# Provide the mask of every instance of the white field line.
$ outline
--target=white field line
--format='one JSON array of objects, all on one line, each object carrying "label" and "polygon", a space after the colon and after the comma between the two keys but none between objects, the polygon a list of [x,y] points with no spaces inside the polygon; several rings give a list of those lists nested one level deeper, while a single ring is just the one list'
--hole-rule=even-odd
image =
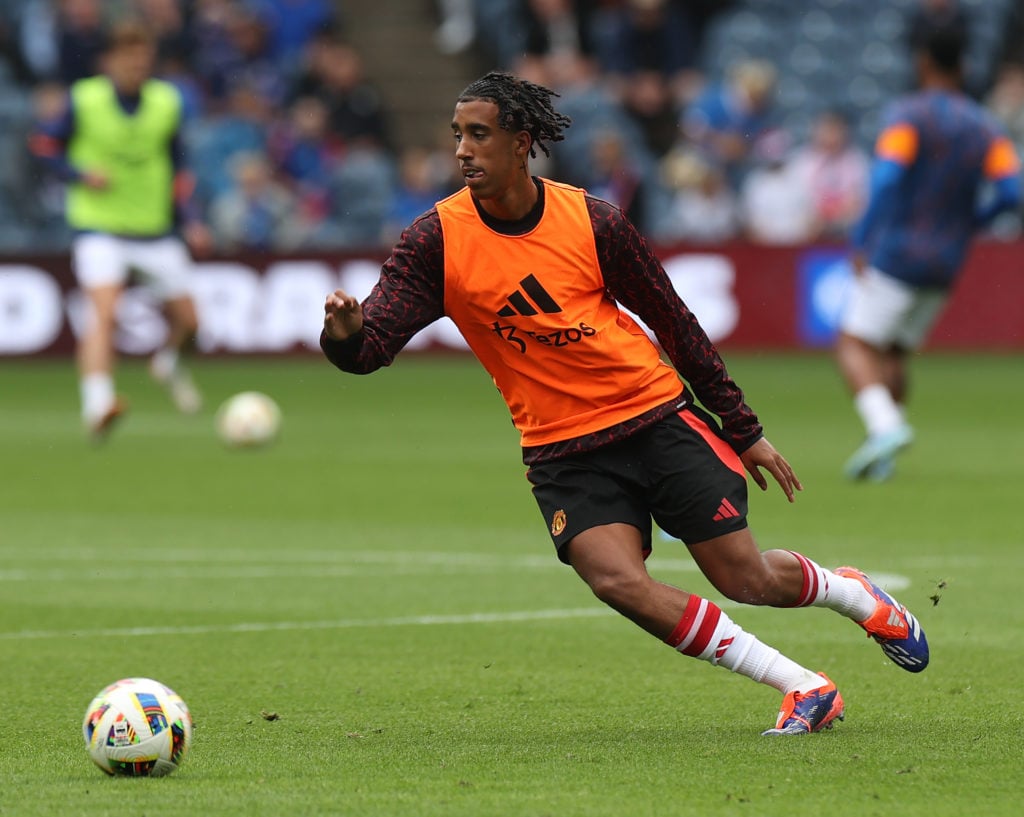
[{"label": "white field line", "polygon": [[68,638],[121,637],[141,637],[227,633],[250,633],[396,627],[509,623],[603,617],[616,615],[610,608],[602,607],[460,614],[456,615],[431,615],[370,619],[347,619],[322,621],[256,622],[228,624],[157,627],[114,628],[91,630],[43,630],[0,633],[0,641],[34,640]]},{"label": "white field line", "polygon": [[[229,550],[180,549],[154,552],[131,549],[126,551],[64,548],[44,551],[39,556],[49,567],[0,569],[0,582],[128,581],[151,578],[154,571],[120,565],[159,563],[161,580],[247,580],[298,578],[302,579],[462,573],[489,573],[514,570],[566,570],[554,555],[504,556],[486,553],[365,551],[289,550],[255,553],[241,549]],[[696,573],[698,568],[692,560],[653,557],[647,565],[652,573]],[[874,582],[895,593],[910,586],[910,580],[902,575],[871,571]],[[23,562],[32,560],[22,553],[0,548],[0,557]],[[88,563],[88,567],[54,568],[53,563],[61,562]]]},{"label": "white field line", "polygon": [[[128,550],[59,549],[35,556],[29,552],[7,557],[13,563],[45,562],[46,567],[0,567],[0,582],[43,582],[138,579],[154,576],[154,570],[140,565],[160,564],[158,571],[161,579],[243,579],[326,578],[381,575],[508,572],[515,570],[566,570],[553,554],[514,556],[448,552],[356,552],[283,550],[278,552],[214,551],[176,549],[172,552],[152,552]],[[656,570],[696,571],[698,567],[690,560],[662,560],[651,566]],[[60,562],[75,566],[53,567]],[[0,564],[5,559],[0,551]]]},{"label": "white field line", "polygon": [[0,548],[0,561],[16,561],[23,562],[40,561],[50,564],[61,561],[76,562],[110,563],[120,561],[131,563],[264,564],[364,564],[397,565],[406,564],[445,565],[487,565],[533,567],[559,566],[553,552],[538,555],[504,556],[495,554],[425,551],[352,551],[293,549],[286,547],[276,551],[257,551],[238,549],[175,548],[171,550],[156,551],[125,547],[121,548],[65,548],[41,549],[37,552],[8,548]]},{"label": "white field line", "polygon": [[315,579],[320,578],[327,579],[357,577],[505,572],[511,570],[509,565],[466,566],[452,565],[336,565],[275,565],[204,566],[196,565],[188,567],[170,565],[156,570],[101,566],[75,569],[22,569],[0,570],[0,582],[38,582],[135,581],[158,576],[161,581],[185,580],[191,582],[205,580]]}]

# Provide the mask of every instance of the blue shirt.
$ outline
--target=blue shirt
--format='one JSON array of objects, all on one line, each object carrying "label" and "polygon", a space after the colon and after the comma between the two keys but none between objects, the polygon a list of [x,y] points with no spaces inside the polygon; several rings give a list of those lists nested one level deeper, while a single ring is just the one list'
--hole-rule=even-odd
[{"label": "blue shirt", "polygon": [[[1020,203],[1019,160],[1011,142],[988,112],[964,94],[929,89],[897,100],[885,114],[882,131],[876,144],[869,205],[852,238],[855,249],[865,253],[872,267],[914,286],[947,288],[953,284],[976,232],[1004,210]],[[992,199],[983,203],[984,192],[990,192]]]}]

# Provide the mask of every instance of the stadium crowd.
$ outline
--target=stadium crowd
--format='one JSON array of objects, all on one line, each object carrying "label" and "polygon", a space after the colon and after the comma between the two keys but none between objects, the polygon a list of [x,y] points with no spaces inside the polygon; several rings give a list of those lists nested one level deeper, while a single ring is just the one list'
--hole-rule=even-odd
[{"label": "stadium crowd", "polygon": [[[109,21],[134,14],[151,28],[160,43],[157,75],[176,85],[185,100],[187,155],[198,179],[197,200],[221,250],[334,249],[388,245],[411,219],[460,185],[450,143],[399,145],[392,132],[393,115],[347,31],[344,1],[313,0],[0,0],[0,250],[21,251],[67,245],[62,187],[29,157],[26,138],[34,124],[60,114],[69,83],[94,73]],[[660,242],[713,243],[738,238],[773,244],[842,239],[861,212],[867,195],[870,144],[855,126],[858,112],[819,95],[804,111],[803,126],[794,128],[777,105],[781,67],[770,59],[749,55],[713,69],[711,29],[726,15],[772,5],[766,0],[438,0],[435,47],[444,54],[472,53],[485,68],[501,67],[553,88],[574,125],[551,159],[539,158],[534,171],[574,183],[622,207],[647,235]],[[1024,1],[1004,2],[1003,37],[986,68],[973,73],[970,90],[1003,122],[1018,145],[1024,145]],[[965,0],[907,0],[901,46],[909,56],[910,37],[934,25],[961,26],[969,32],[979,5]],[[818,1],[837,12],[843,0]],[[888,98],[910,89],[890,86]],[[1017,230],[1017,218],[999,229]]]}]

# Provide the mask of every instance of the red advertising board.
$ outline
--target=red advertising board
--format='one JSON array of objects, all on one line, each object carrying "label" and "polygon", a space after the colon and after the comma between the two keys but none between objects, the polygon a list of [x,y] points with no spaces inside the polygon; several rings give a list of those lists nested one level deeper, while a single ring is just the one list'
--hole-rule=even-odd
[{"label": "red advertising board", "polygon": [[[826,347],[831,341],[836,317],[850,273],[841,247],[771,247],[737,244],[715,248],[663,247],[658,252],[676,288],[715,341],[725,348],[782,350]],[[201,324],[200,351],[210,354],[269,354],[316,350],[324,296],[339,285],[362,298],[373,284],[387,250],[376,253],[229,257],[199,263],[194,277]],[[989,242],[976,245],[946,310],[928,342],[933,349],[1024,350],[1024,242]],[[64,254],[0,258],[0,358],[69,355],[83,318],[83,304]],[[156,306],[142,289],[131,287],[121,307],[118,345],[122,354],[148,354],[160,344],[166,328]],[[427,328],[409,344],[411,350],[466,349],[457,330],[446,320]]]}]

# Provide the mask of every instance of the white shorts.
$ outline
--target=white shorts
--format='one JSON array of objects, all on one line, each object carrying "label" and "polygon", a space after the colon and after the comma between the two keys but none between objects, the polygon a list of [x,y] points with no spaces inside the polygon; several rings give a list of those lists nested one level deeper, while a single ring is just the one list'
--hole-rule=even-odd
[{"label": "white shorts", "polygon": [[85,289],[113,285],[125,285],[131,271],[136,271],[146,286],[161,300],[171,300],[191,294],[190,279],[192,262],[183,241],[172,236],[149,240],[138,240],[97,233],[89,233],[75,237],[72,244],[72,256],[74,269],[79,285]]},{"label": "white shorts", "polygon": [[840,318],[839,327],[841,331],[880,349],[896,346],[908,350],[916,350],[922,345],[948,299],[948,292],[944,290],[924,289],[914,287],[869,266],[860,274],[854,277],[847,302]]}]

